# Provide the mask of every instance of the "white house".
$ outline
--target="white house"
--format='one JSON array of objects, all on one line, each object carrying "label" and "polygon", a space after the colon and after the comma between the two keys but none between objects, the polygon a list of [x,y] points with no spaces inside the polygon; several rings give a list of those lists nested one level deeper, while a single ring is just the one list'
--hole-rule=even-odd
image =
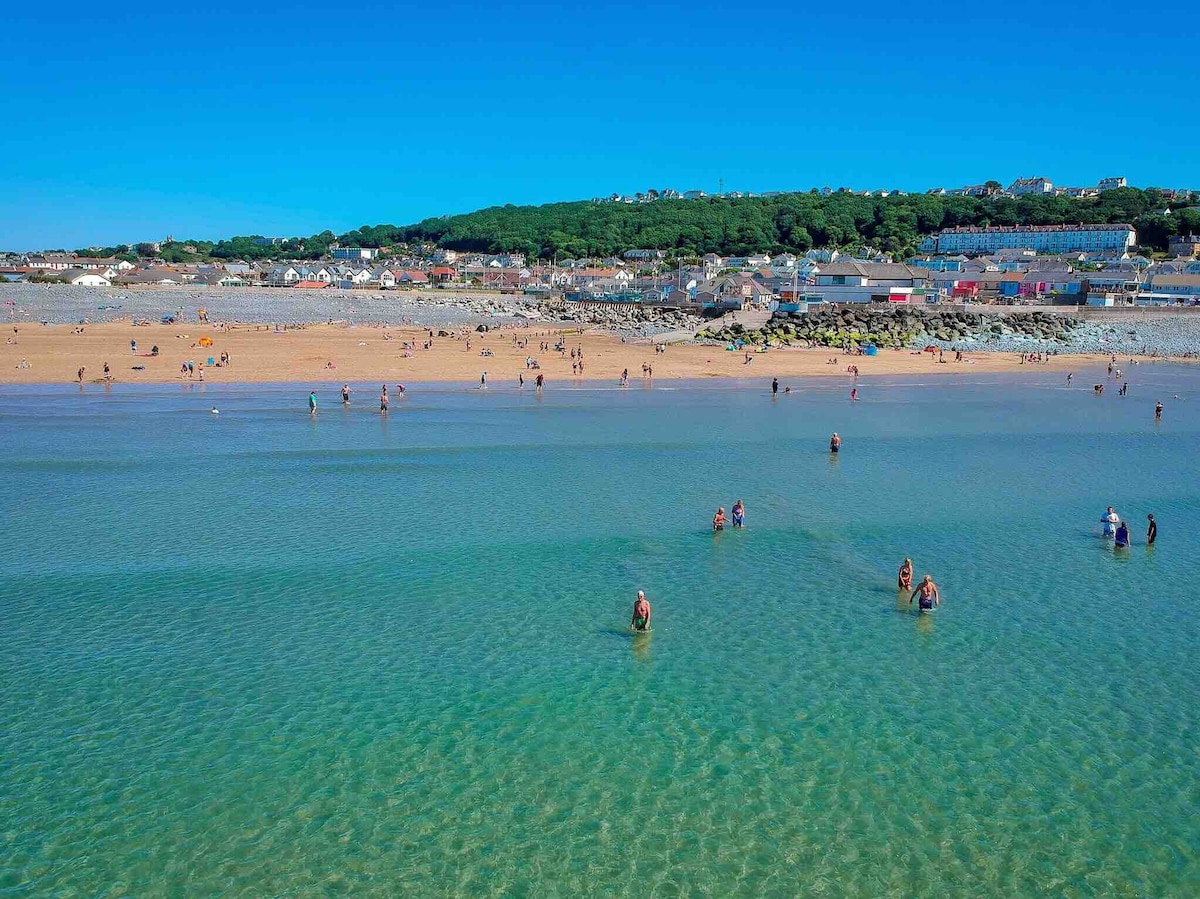
[{"label": "white house", "polygon": [[1050,194],[1054,192],[1054,186],[1049,180],[1041,177],[1033,177],[1029,178],[1017,178],[1008,189],[1008,193],[1017,196],[1033,194]]},{"label": "white house", "polygon": [[74,286],[93,287],[108,287],[112,285],[110,279],[99,272],[80,269],[68,269],[62,271],[59,277],[66,282]]},{"label": "white house", "polygon": [[386,289],[395,288],[397,281],[397,277],[395,272],[391,269],[387,267],[380,267],[369,272],[369,283],[376,284],[380,287]]},{"label": "white house", "polygon": [[290,286],[302,280],[301,274],[295,267],[285,264],[272,267],[265,277],[265,283],[270,286]]}]

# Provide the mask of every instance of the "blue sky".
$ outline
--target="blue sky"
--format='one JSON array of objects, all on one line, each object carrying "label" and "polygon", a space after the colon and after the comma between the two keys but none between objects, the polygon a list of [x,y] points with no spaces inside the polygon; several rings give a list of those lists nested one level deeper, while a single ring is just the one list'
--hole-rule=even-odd
[{"label": "blue sky", "polygon": [[1124,175],[1137,186],[1200,187],[1200,119],[1191,100],[1198,82],[1187,48],[1200,18],[1195,6],[1172,8],[1170,35],[1157,19],[1116,3],[897,4],[869,0],[809,10],[797,4],[524,3],[348,4],[318,3],[104,7],[67,2],[48,11],[30,4],[9,12],[0,87],[8,112],[0,129],[0,249],[65,248],[174,237],[215,238],[235,234],[295,235],[383,222],[400,223],[502,203],[537,203],[653,188],[760,191],[825,185],[916,190],[1040,174],[1062,184],[1094,184],[1101,176]]}]

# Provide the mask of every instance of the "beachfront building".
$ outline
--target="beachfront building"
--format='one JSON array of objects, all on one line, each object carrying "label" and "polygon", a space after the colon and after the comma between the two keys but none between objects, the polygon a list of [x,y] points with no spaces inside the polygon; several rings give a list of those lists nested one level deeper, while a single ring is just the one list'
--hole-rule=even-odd
[{"label": "beachfront building", "polygon": [[804,301],[835,303],[901,302],[927,302],[936,300],[938,291],[931,285],[928,271],[896,263],[850,262],[837,262],[819,267],[815,277],[816,285],[804,291]]},{"label": "beachfront building", "polygon": [[922,243],[922,250],[949,255],[958,254],[975,255],[995,253],[1003,249],[1031,249],[1039,253],[1094,252],[1105,251],[1121,255],[1136,243],[1136,232],[1130,224],[1109,224],[1105,225],[1073,225],[989,227],[961,227],[944,230]]},{"label": "beachfront building", "polygon": [[747,308],[767,308],[774,298],[774,292],[749,274],[738,274],[719,278],[714,282],[703,287],[698,292],[698,298],[701,293],[712,296],[711,304],[723,310]]},{"label": "beachfront building", "polygon": [[61,271],[57,276],[60,280],[73,286],[96,287],[108,287],[112,285],[110,279],[100,272],[80,269],[69,269]]},{"label": "beachfront building", "polygon": [[1123,177],[1116,177],[1114,178],[1106,178],[1099,180],[1097,188],[1098,192],[1102,192],[1119,188],[1123,188],[1127,186],[1127,180]]},{"label": "beachfront building", "polygon": [[65,271],[75,269],[87,271],[103,271],[111,269],[117,272],[131,271],[135,266],[127,261],[114,258],[79,257],[72,254],[46,253],[25,256],[25,264],[31,269],[41,271]]},{"label": "beachfront building", "polygon": [[1175,275],[1157,275],[1153,277],[1151,285],[1154,292],[1190,301],[1200,300],[1200,274],[1179,274]]}]

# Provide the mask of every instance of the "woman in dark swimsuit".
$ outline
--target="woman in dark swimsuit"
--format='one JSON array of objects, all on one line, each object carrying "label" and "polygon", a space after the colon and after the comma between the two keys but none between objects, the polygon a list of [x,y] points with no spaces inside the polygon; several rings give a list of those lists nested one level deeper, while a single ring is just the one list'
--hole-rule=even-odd
[{"label": "woman in dark swimsuit", "polygon": [[910,558],[905,558],[899,571],[898,576],[898,588],[904,590],[912,590],[913,566]]}]

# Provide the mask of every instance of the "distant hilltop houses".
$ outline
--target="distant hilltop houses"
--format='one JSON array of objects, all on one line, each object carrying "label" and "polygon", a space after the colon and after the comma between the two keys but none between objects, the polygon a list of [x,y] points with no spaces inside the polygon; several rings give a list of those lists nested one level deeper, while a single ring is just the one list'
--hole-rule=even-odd
[{"label": "distant hilltop houses", "polygon": [[[924,191],[928,195],[986,198],[992,197],[1057,196],[1076,198],[1096,197],[1103,192],[1129,186],[1126,177],[1103,178],[1093,187],[1071,187],[1057,186],[1046,177],[1016,178],[1006,189],[1001,182],[994,181],[954,188],[935,187]],[[773,191],[759,192],[723,191],[708,193],[702,190],[690,190],[682,192],[672,189],[654,189],[629,195],[614,193],[606,197],[592,197],[592,203],[642,204],[663,200],[737,199],[748,197],[768,198],[799,193],[816,193],[822,196],[841,194],[864,197],[907,196],[907,191],[886,189],[858,190],[845,187],[833,188],[826,186],[805,191]],[[1161,189],[1164,196],[1169,199],[1194,193],[1190,190]]]}]

